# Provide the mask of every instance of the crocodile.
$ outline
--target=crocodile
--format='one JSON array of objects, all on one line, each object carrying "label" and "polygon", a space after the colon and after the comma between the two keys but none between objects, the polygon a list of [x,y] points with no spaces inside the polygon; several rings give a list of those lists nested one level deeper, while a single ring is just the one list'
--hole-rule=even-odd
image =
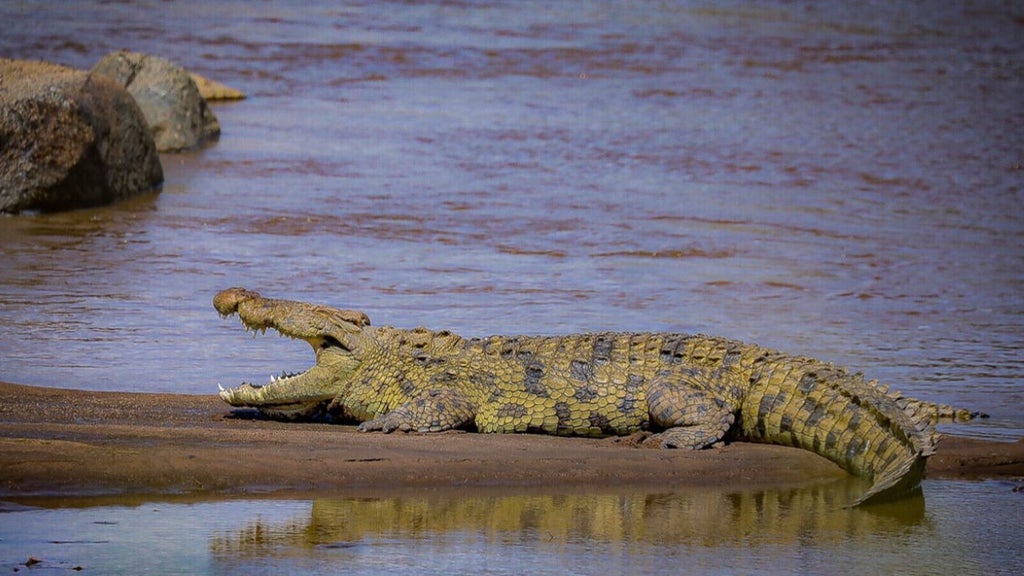
[{"label": "crocodile", "polygon": [[644,444],[670,448],[702,449],[737,440],[795,446],[818,454],[871,483],[852,505],[896,499],[916,491],[939,437],[934,425],[941,420],[967,421],[975,415],[965,410],[909,398],[832,364],[719,337],[666,333],[600,333],[559,336],[497,336],[467,339],[448,331],[371,326],[364,312],[271,298],[243,288],[229,288],[214,296],[214,308],[224,317],[237,314],[246,330],[265,332],[268,328],[312,345],[316,363],[302,374],[283,374],[262,385],[246,383],[227,389],[219,385],[221,398],[232,406],[256,408],[268,418],[289,420],[321,418],[359,423],[358,431],[438,432],[460,428],[488,433],[526,432],[583,436],[638,435]]}]

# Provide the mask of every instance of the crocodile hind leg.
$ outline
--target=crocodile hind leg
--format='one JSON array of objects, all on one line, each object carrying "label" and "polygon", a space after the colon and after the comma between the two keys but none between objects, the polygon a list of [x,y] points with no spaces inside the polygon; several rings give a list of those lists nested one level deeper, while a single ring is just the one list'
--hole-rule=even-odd
[{"label": "crocodile hind leg", "polygon": [[706,382],[711,375],[704,369],[689,369],[682,373],[655,378],[648,387],[647,394],[648,409],[652,424],[665,430],[646,439],[645,444],[654,444],[664,448],[701,449],[711,447],[722,440],[735,422],[735,408],[728,402],[694,385],[700,382]]},{"label": "crocodile hind leg", "polygon": [[388,433],[397,430],[407,432],[437,432],[464,427],[473,420],[475,413],[473,405],[458,391],[451,389],[430,389],[409,401],[377,418],[361,423],[357,430],[364,432],[379,430]]}]

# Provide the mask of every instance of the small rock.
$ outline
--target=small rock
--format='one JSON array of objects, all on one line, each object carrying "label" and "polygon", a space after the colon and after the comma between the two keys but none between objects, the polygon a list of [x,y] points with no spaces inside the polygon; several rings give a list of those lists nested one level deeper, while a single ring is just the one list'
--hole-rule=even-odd
[{"label": "small rock", "polygon": [[216,100],[238,100],[247,98],[246,94],[240,91],[213,80],[208,79],[196,73],[190,73],[191,78],[195,83],[202,97],[207,101]]}]

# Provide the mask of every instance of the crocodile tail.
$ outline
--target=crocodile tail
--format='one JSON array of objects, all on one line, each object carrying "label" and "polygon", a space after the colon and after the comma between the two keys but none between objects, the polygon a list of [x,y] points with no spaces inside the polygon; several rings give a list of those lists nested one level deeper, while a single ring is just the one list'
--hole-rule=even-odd
[{"label": "crocodile tail", "polygon": [[938,436],[929,412],[909,410],[875,382],[866,380],[859,374],[851,374],[833,365],[809,359],[767,353],[750,374],[750,388],[742,404],[740,414],[742,435],[753,441],[795,446],[812,451],[834,462],[849,472],[872,481],[871,487],[852,504],[856,505],[898,498],[917,488],[923,476],[926,458],[934,453]]}]

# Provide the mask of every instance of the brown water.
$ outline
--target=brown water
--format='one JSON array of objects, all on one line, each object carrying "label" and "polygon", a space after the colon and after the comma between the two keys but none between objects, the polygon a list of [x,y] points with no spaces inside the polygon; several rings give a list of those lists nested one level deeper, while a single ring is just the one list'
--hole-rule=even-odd
[{"label": "brown water", "polygon": [[[702,330],[849,365],[918,397],[966,405],[994,416],[957,432],[999,438],[1024,436],[1024,208],[1024,11],[1017,2],[520,2],[55,2],[0,2],[0,56],[45,59],[88,68],[108,51],[127,48],[158,54],[248,92],[249,100],[214,107],[225,132],[218,142],[199,151],[162,157],[167,179],[161,193],[97,210],[0,218],[0,380],[90,389],[200,393],[310,364],[309,350],[274,338],[247,340],[235,322],[221,322],[209,304],[215,291],[239,284],[271,295],[363,309],[379,324],[449,328],[468,335],[616,330]],[[100,573],[141,566],[138,550],[146,549],[146,572],[247,573],[444,571],[507,572],[515,559],[533,573],[594,573],[594,565],[638,573],[683,572],[1019,573],[1021,498],[1000,484],[928,482],[927,507],[911,519],[836,509],[821,492],[749,495],[579,495],[574,518],[549,517],[547,501],[449,501],[231,502],[155,507],[66,509],[0,514],[4,566],[36,554]],[[357,527],[344,521],[356,508],[369,517],[376,506],[398,522]],[[499,508],[535,519],[528,524],[500,523]],[[100,535],[85,537],[60,531],[74,526]]]},{"label": "brown water", "polygon": [[209,304],[216,290],[239,284],[272,295],[364,309],[376,323],[447,328],[469,335],[616,330],[701,330],[850,365],[916,396],[963,404],[995,417],[965,432],[1004,437],[1024,434],[1020,383],[1024,345],[1024,105],[1024,14],[1014,2],[944,4],[788,2],[777,5],[660,3],[393,3],[279,2],[269,5],[223,0],[204,4],[6,1],[0,8],[0,56],[46,59],[87,68],[107,52],[126,47],[161,55],[248,92],[248,101],[215,106],[225,134],[203,150],[162,157],[167,177],[162,193],[101,209],[0,219],[0,378],[23,383],[81,388],[199,393],[309,364],[309,350],[275,341],[247,343],[235,324],[221,322]]}]

